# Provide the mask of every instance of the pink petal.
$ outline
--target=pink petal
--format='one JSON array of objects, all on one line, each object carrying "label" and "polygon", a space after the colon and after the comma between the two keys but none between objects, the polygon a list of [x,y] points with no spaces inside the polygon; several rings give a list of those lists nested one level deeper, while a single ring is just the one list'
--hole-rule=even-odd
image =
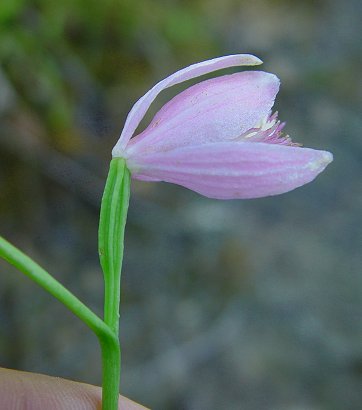
[{"label": "pink petal", "polygon": [[128,155],[135,155],[147,151],[163,151],[189,145],[199,145],[211,142],[220,142],[235,139],[254,127],[264,118],[268,115],[272,107],[279,88],[279,80],[275,75],[260,71],[248,71],[219,77],[201,82],[183,91],[166,104],[155,116],[148,128],[141,134],[132,139],[126,149]]},{"label": "pink petal", "polygon": [[198,146],[186,147],[164,152],[138,156],[128,159],[127,164],[134,178],[142,180],[155,181],[163,181],[178,184],[195,191],[207,197],[219,199],[234,199],[255,198],[279,194],[292,190],[313,180],[332,161],[333,157],[329,152],[299,147],[248,142],[222,142]]},{"label": "pink petal", "polygon": [[114,156],[119,156],[119,153],[123,151],[148,109],[154,100],[161,91],[171,86],[188,80],[214,71],[229,67],[238,66],[249,65],[249,66],[261,64],[263,62],[253,55],[245,54],[239,54],[220,57],[195,64],[189,66],[176,72],[165,79],[158,83],[136,102],[127,117],[124,128],[118,141],[112,152]]}]

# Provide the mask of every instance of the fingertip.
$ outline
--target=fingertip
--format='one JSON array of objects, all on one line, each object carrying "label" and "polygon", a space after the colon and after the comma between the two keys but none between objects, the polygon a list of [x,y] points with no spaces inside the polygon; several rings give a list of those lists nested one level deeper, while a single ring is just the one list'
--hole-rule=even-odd
[{"label": "fingertip", "polygon": [[[10,410],[24,408],[31,410],[43,409],[62,410],[101,410],[102,395],[102,391],[100,387],[45,375],[0,368],[0,408]],[[119,406],[119,410],[147,410],[146,408],[120,395]]]}]

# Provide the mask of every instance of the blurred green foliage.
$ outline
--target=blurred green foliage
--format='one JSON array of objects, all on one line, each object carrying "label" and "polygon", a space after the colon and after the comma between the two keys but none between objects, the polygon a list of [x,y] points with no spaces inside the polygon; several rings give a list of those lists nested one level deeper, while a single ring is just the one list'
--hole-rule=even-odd
[{"label": "blurred green foliage", "polygon": [[29,1],[21,0],[3,0],[0,5],[0,57],[1,65],[22,101],[33,113],[39,115],[47,130],[47,137],[51,139],[53,144],[64,149],[71,149],[79,137],[74,117],[83,94],[90,88],[101,90],[105,94],[107,86],[111,89],[127,81],[131,86],[146,77],[151,65],[157,63],[157,55],[153,56],[152,41],[158,42],[158,35],[165,43],[165,50],[167,54],[167,43],[172,43],[175,48],[174,52],[182,51],[184,57],[195,55],[201,59],[199,46],[201,41],[205,46],[204,55],[210,53],[213,49],[212,42],[203,22],[201,13],[196,1],[184,6],[173,2],[155,2],[148,0],[138,1],[136,6],[134,1],[126,0],[121,2],[112,0],[100,1],[92,0],[60,1],[48,0]]}]

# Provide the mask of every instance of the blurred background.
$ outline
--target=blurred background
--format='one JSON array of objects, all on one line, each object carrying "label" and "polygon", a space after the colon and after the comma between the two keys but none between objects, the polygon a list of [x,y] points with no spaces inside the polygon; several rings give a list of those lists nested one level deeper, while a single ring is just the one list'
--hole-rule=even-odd
[{"label": "blurred background", "polygon": [[[245,201],[213,201],[175,185],[134,182],[126,235],[126,249],[122,282],[121,336],[123,349],[122,393],[152,409],[181,410],[251,409],[284,410],[360,409],[362,400],[362,226],[361,143],[362,77],[362,1],[319,0],[298,2],[287,0],[191,0],[124,1],[104,0],[1,0],[0,9],[0,233],[29,254],[101,315],[104,291],[97,255],[97,227],[100,200],[112,150],[131,105],[158,80],[189,64],[220,55],[243,52],[256,54],[265,61],[262,69],[278,74],[283,84],[276,104],[281,120],[287,121],[286,132],[303,145],[333,151],[336,160],[311,184],[281,196]],[[69,378],[96,384],[101,384],[100,355],[96,339],[85,326],[56,301],[5,262],[0,262],[0,365]],[[150,114],[182,88],[175,88],[161,95]]]}]

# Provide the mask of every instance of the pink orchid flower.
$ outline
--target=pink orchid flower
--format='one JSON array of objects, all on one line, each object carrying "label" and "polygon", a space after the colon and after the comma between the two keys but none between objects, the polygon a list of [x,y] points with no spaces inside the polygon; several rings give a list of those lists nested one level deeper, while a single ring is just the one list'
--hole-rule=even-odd
[{"label": "pink orchid flower", "polygon": [[207,80],[190,87],[179,94],[162,107],[145,130],[133,138],[134,133],[151,104],[160,92],[168,87],[214,71],[233,66],[251,66],[263,63],[256,56],[244,54],[221,57],[195,64],[178,71],[157,84],[138,100],[130,112],[119,140],[112,151],[113,157],[121,157],[125,159],[133,178],[148,181],[165,181],[181,185],[208,197],[217,199],[254,198],[280,194],[294,189],[311,181],[332,161],[333,157],[329,152],[302,147],[292,142],[289,136],[281,134],[284,124],[277,120],[277,113],[270,114],[279,86],[279,80],[275,75],[261,71],[244,71]]}]

